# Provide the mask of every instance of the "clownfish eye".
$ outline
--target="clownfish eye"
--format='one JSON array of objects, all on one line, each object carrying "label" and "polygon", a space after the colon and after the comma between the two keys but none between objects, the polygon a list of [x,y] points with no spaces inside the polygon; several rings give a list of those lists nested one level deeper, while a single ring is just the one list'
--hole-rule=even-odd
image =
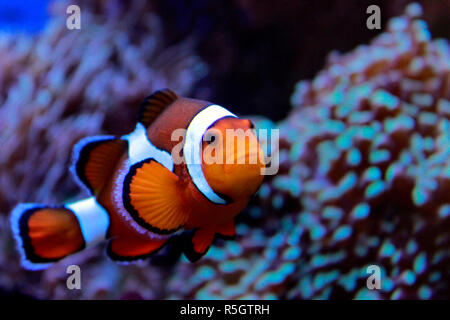
[{"label": "clownfish eye", "polygon": [[214,132],[209,131],[205,134],[204,141],[208,143],[206,144],[211,144],[218,140],[218,138]]}]

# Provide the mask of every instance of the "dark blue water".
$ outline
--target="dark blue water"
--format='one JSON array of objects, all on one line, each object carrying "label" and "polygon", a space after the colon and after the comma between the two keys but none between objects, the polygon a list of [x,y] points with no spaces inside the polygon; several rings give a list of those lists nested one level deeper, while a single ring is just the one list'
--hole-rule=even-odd
[{"label": "dark blue water", "polygon": [[18,33],[23,32],[36,33],[44,28],[48,15],[48,6],[49,0],[0,0],[0,31],[6,31],[10,33]]}]

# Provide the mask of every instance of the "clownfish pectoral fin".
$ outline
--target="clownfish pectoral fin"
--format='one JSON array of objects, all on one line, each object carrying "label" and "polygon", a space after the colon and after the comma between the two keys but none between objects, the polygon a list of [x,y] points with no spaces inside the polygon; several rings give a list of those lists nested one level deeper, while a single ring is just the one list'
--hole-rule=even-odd
[{"label": "clownfish pectoral fin", "polygon": [[231,220],[227,222],[218,226],[216,229],[216,233],[222,238],[227,239],[231,239],[235,238],[236,234],[235,224],[233,220]]},{"label": "clownfish pectoral fin", "polygon": [[167,240],[168,239],[145,239],[139,238],[135,236],[129,235],[121,235],[116,238],[112,239],[108,242],[107,249],[107,253],[108,257],[115,261],[120,262],[130,262],[140,260],[147,258],[156,252],[163,247]]},{"label": "clownfish pectoral fin", "polygon": [[69,209],[62,207],[47,207],[35,204],[27,204],[18,204],[13,210],[10,218],[13,234],[15,239],[22,259],[22,265],[26,268],[32,270],[40,270],[48,267],[53,263],[67,256],[85,248],[86,244],[83,235],[79,222],[75,214]]},{"label": "clownfish pectoral fin", "polygon": [[190,241],[186,241],[184,251],[187,258],[192,262],[196,262],[207,253],[213,241],[215,234],[215,228],[211,226],[212,227],[205,227],[198,229],[192,233],[186,233]]},{"label": "clownfish pectoral fin", "polygon": [[126,151],[127,145],[127,141],[111,136],[99,136],[95,137],[90,137],[83,139],[74,146],[73,157],[72,171],[82,186],[87,187],[90,193],[94,195],[97,195],[111,176],[122,154]]},{"label": "clownfish pectoral fin", "polygon": [[138,224],[154,233],[164,235],[173,233],[180,229],[187,221],[189,216],[189,208],[183,204],[183,187],[178,176],[153,159],[148,159],[137,163],[131,167],[125,179],[123,191],[123,202],[126,209]]},{"label": "clownfish pectoral fin", "polygon": [[147,97],[142,103],[140,109],[138,118],[138,122],[142,124],[147,127],[159,116],[166,107],[178,99],[178,95],[170,89],[164,89],[155,92]]}]

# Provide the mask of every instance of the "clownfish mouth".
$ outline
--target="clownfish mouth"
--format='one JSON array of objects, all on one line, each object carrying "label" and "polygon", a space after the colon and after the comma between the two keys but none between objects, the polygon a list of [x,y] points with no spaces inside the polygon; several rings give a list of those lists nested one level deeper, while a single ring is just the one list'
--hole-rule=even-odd
[{"label": "clownfish mouth", "polygon": [[239,154],[235,157],[233,157],[227,158],[227,162],[225,163],[229,163],[234,164],[232,163],[241,164],[245,164],[243,165],[250,164],[250,165],[255,164],[262,163],[264,158],[261,159],[261,155],[263,158],[264,156],[263,152],[255,151],[251,153],[247,153],[239,155]]}]

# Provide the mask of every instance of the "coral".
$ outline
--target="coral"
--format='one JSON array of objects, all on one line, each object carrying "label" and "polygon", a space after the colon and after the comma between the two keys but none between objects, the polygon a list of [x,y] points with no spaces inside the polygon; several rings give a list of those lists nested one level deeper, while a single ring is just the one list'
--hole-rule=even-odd
[{"label": "coral", "polygon": [[[158,18],[142,9],[143,1],[134,1],[121,16],[115,17],[113,2],[98,13],[89,12],[88,1],[83,6],[82,30],[67,30],[65,23],[65,4],[57,2],[54,6],[55,15],[43,33],[36,38],[8,36],[2,36],[0,46],[0,106],[0,140],[3,156],[0,160],[0,170],[9,174],[2,174],[0,181],[0,207],[4,210],[19,200],[48,201],[59,201],[62,196],[75,191],[72,182],[64,178],[67,174],[67,163],[73,144],[82,137],[106,132],[116,134],[126,133],[133,128],[137,106],[143,98],[157,88],[170,86],[182,93],[187,91],[195,80],[201,75],[199,60],[191,54],[189,41],[174,47],[165,49]],[[33,175],[28,171],[33,167]]]},{"label": "coral", "polygon": [[[205,66],[193,53],[192,40],[186,40],[169,47],[165,43],[160,19],[156,16],[147,1],[77,1],[82,9],[81,30],[67,30],[66,25],[66,7],[74,2],[57,1],[52,3],[52,16],[42,33],[35,35],[21,35],[1,34],[0,39],[0,216],[0,285],[5,288],[18,290],[37,297],[69,298],[78,296],[65,288],[65,271],[56,267],[43,273],[33,274],[24,271],[17,265],[18,261],[12,242],[6,217],[14,204],[23,201],[40,202],[54,204],[66,202],[83,196],[67,170],[73,145],[82,137],[103,134],[125,134],[133,129],[140,101],[155,90],[169,86],[181,94],[187,94],[194,83],[205,74]],[[94,248],[74,258],[78,264],[100,254],[100,248]],[[102,273],[96,262],[85,274]],[[122,269],[115,267],[107,268],[121,280]],[[97,297],[93,288],[81,297]],[[101,288],[105,282],[98,281],[97,286]],[[143,295],[148,298],[155,298],[152,294]],[[109,293],[115,291],[109,287]]]},{"label": "coral", "polygon": [[[311,81],[300,81],[292,97],[293,110],[286,120],[280,123],[280,173],[264,184],[259,193],[260,203],[249,210],[255,226],[238,225],[239,240],[214,248],[196,265],[180,263],[170,283],[171,298],[278,298],[301,299],[348,298],[363,299],[448,298],[450,294],[450,108],[450,47],[446,40],[432,40],[425,21],[420,20],[421,6],[411,3],[402,16],[390,20],[388,28],[368,45],[363,45],[346,54],[331,53],[324,69]],[[370,264],[381,267],[381,290],[368,290],[366,284]]]}]

